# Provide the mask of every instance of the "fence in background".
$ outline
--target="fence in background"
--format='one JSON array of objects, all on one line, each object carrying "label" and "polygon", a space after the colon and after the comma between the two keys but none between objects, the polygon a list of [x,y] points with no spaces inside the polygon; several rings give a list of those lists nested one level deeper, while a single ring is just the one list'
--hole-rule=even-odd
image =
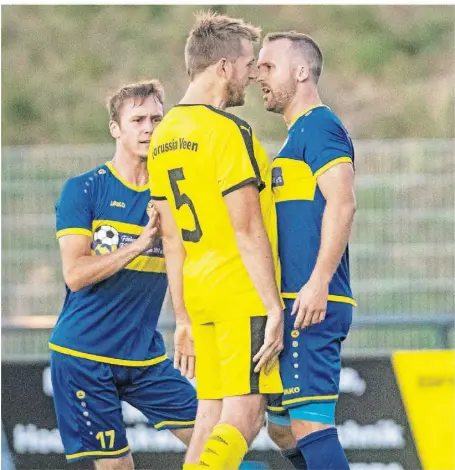
[{"label": "fence in background", "polygon": [[[455,157],[454,140],[356,141],[356,188],[358,207],[350,250],[352,287],[359,306],[355,314],[358,326],[346,343],[347,350],[384,349],[407,347],[439,347],[443,341],[453,342],[453,328],[450,321],[455,311]],[[111,159],[114,147],[107,145],[8,147],[2,149],[2,309],[4,322],[14,323],[14,318],[35,315],[57,315],[62,305],[64,292],[59,255],[54,229],[55,225],[54,206],[64,182],[68,178]],[[270,157],[278,150],[280,143],[272,142],[266,144]],[[167,309],[162,313],[165,321],[171,319]],[[9,333],[15,328],[4,330],[4,341]],[[431,320],[439,318],[440,326]]]}]

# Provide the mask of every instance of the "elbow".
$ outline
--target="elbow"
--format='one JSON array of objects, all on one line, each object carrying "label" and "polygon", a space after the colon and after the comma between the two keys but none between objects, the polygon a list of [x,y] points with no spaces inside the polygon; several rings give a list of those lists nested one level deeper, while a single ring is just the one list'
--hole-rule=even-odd
[{"label": "elbow", "polygon": [[80,290],[84,287],[84,285],[81,279],[80,279],[70,271],[71,272],[66,271],[68,272],[64,272],[64,280],[66,285],[72,292],[76,292]]}]

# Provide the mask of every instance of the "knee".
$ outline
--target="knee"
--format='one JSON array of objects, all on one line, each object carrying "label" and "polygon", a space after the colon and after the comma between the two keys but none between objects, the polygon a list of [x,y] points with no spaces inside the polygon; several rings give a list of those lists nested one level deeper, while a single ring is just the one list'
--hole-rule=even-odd
[{"label": "knee", "polygon": [[134,470],[134,465],[133,458],[130,452],[129,454],[123,457],[110,459],[100,459],[95,461],[95,470]]},{"label": "knee", "polygon": [[291,426],[284,426],[270,422],[267,423],[267,429],[269,436],[272,440],[281,450],[290,449],[295,447],[295,440],[293,436]]}]

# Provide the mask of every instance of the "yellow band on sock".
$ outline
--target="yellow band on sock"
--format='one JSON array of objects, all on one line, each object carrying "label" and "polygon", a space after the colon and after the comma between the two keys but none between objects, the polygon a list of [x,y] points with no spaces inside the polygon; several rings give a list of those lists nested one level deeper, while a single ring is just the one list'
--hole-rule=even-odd
[{"label": "yellow band on sock", "polygon": [[214,428],[212,433],[206,443],[200,458],[200,464],[202,468],[217,470],[236,470],[239,468],[243,458],[248,450],[248,445],[243,435],[234,426],[227,424],[217,424]]}]

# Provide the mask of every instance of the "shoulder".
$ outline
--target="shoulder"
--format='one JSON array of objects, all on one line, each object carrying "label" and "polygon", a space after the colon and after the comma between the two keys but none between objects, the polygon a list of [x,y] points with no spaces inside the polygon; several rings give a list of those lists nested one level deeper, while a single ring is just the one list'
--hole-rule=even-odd
[{"label": "shoulder", "polygon": [[105,183],[109,175],[109,171],[105,163],[93,169],[70,178],[64,183],[62,195],[67,194],[65,195],[72,196],[93,195],[96,190]]},{"label": "shoulder", "polygon": [[[315,136],[313,132],[323,133],[346,134],[347,136],[347,131],[343,125],[339,117],[329,108],[325,106],[323,106],[310,110],[298,119],[293,127],[297,131],[301,131],[300,133],[305,133],[312,136],[314,138]],[[299,132],[295,133],[299,134]]]}]

